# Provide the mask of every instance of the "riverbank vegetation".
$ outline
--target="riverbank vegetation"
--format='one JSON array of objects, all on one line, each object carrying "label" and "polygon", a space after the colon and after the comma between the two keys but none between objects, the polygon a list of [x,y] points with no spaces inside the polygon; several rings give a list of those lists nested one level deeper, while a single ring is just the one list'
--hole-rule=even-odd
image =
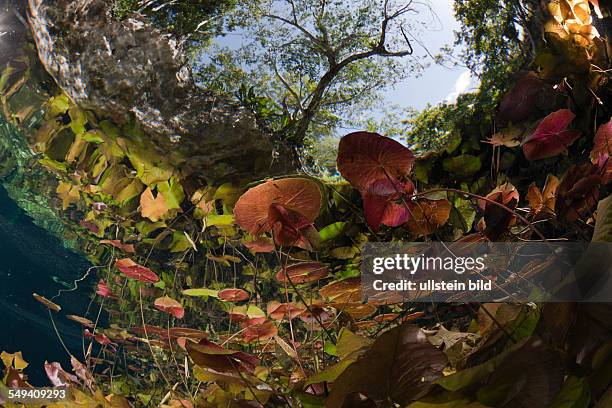
[{"label": "riverbank vegetation", "polygon": [[[341,1],[233,2],[141,2],[118,0],[111,14],[122,22],[139,12],[155,29],[171,31],[198,58],[190,62],[199,86],[217,95],[232,95],[276,148],[269,155],[273,162],[281,153],[294,156],[295,171],[259,179],[207,177],[206,165],[196,171],[177,166],[172,152],[160,148],[135,116],[123,122],[75,102],[61,87],[48,82],[32,107],[31,84],[42,76],[31,43],[5,67],[0,80],[4,116],[23,134],[38,166],[55,179],[47,200],[66,225],[64,233],[95,265],[97,284],[91,290],[91,307],[80,316],[62,315],[62,298],[37,298],[53,319],[69,319],[83,328],[83,350],[71,350],[71,369],[50,361],[44,368],[52,384],[70,389],[70,400],[46,406],[281,407],[550,407],[609,407],[612,403],[612,308],[606,303],[422,303],[384,296],[364,302],[360,278],[361,252],[367,243],[414,242],[611,241],[612,115],[610,5],[599,0],[516,1],[458,0],[453,3],[461,27],[455,46],[431,61],[462,62],[480,79],[480,88],[452,103],[429,107],[392,125],[395,139],[370,126],[343,136],[325,155],[309,154],[322,139],[329,143],[339,123],[346,123],[380,96],[380,89],[419,68],[415,52],[427,52],[411,28],[427,11],[415,2]],[[3,389],[28,386],[26,355],[3,353]],[[250,32],[255,43],[235,50],[217,48],[212,40],[230,28]],[[197,156],[198,163],[224,163],[211,147],[209,161]]]}]

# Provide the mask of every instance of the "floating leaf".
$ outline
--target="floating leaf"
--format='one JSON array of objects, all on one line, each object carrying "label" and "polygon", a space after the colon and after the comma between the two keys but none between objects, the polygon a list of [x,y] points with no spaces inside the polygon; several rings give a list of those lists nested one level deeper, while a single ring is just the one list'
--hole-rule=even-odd
[{"label": "floating leaf", "polygon": [[597,168],[588,163],[571,166],[566,172],[562,178],[558,187],[555,210],[557,216],[571,222],[579,219],[585,216],[591,212],[597,204],[599,196],[602,179],[600,175],[596,172]]},{"label": "floating leaf", "polygon": [[[509,183],[504,183],[496,188],[485,197],[490,201],[480,200],[479,204],[484,210],[484,216],[485,228],[484,233],[489,239],[494,240],[504,233],[515,221],[515,216],[511,211],[515,209],[519,201],[519,194],[515,187]],[[498,202],[500,205],[493,204],[489,201]]]},{"label": "floating leaf", "polygon": [[548,90],[552,91],[552,87],[548,85],[538,77],[537,73],[530,71],[520,77],[509,92],[503,98],[500,104],[499,109],[498,118],[503,122],[509,121],[515,124],[522,122],[530,118],[536,111],[543,98]]},{"label": "floating leaf", "polygon": [[127,253],[134,253],[135,251],[134,245],[130,244],[124,244],[119,240],[105,240],[107,239],[99,241],[102,244],[107,244],[119,249]]},{"label": "floating leaf", "polygon": [[594,232],[593,233],[592,242],[612,242],[612,196],[608,196],[607,198],[600,201],[597,207],[597,213]]},{"label": "floating leaf", "polygon": [[253,373],[259,362],[257,358],[249,354],[240,351],[225,349],[217,344],[202,338],[198,343],[187,342],[186,347],[189,355],[198,366],[210,368],[218,372],[225,373],[234,373],[243,372]]},{"label": "floating leaf", "polygon": [[405,226],[411,231],[411,233],[417,236],[432,234],[434,232],[440,227],[447,223],[451,210],[451,205],[449,201],[445,199],[441,200],[433,200],[421,199],[410,204],[411,216]]},{"label": "floating leaf", "polygon": [[272,227],[274,242],[279,246],[293,246],[308,250],[312,250],[314,245],[318,244],[320,240],[318,233],[312,223],[308,219],[298,212],[287,208],[279,204],[274,203],[270,206],[268,218],[268,222]]},{"label": "floating leaf", "polygon": [[285,320],[283,319],[291,320],[301,315],[305,310],[306,312],[306,307],[302,305],[294,303],[282,303],[275,301],[270,301],[267,306],[267,312],[270,318],[274,320]]},{"label": "floating leaf", "polygon": [[403,181],[409,175],[415,161],[413,153],[407,148],[395,140],[371,132],[355,132],[345,136],[340,140],[338,152],[338,169],[342,176],[356,188],[365,192],[369,186],[377,180],[388,179]]},{"label": "floating leaf", "polygon": [[97,294],[103,297],[112,298],[117,298],[117,297],[101,278],[97,285],[96,291],[96,295]]},{"label": "floating leaf", "polygon": [[66,317],[70,320],[74,321],[84,326],[93,328],[94,326],[94,322],[86,318],[80,316],[72,315],[67,315]]},{"label": "floating leaf", "polygon": [[342,234],[348,222],[336,222],[331,224],[330,224],[323,228],[319,232],[320,237],[321,239],[321,243],[332,240],[336,238]]},{"label": "floating leaf", "polygon": [[59,196],[62,200],[62,206],[63,210],[68,209],[71,204],[79,203],[81,197],[80,192],[78,187],[64,181],[60,181],[56,191]]},{"label": "floating leaf", "polygon": [[35,293],[31,294],[37,301],[41,303],[50,310],[54,312],[58,312],[61,311],[61,307],[55,303],[42,296]]},{"label": "floating leaf", "polygon": [[461,177],[469,177],[477,173],[481,169],[482,165],[480,157],[467,154],[463,154],[461,155],[447,158],[443,160],[443,167],[445,171],[453,175]]},{"label": "floating leaf", "polygon": [[316,262],[306,262],[302,263],[291,265],[281,269],[276,275],[276,280],[282,283],[287,283],[291,282],[294,284],[299,284],[315,282],[324,278],[328,275],[328,268],[326,265]]},{"label": "floating leaf", "polygon": [[313,222],[319,214],[321,203],[321,192],[316,182],[305,178],[288,178],[277,180],[271,180],[250,189],[240,197],[234,209],[236,223],[245,230],[254,235],[259,235],[272,229],[272,225],[269,219],[269,211],[272,204],[280,204],[286,209],[299,213],[309,221]]},{"label": "floating leaf", "polygon": [[381,179],[371,183],[363,196],[363,204],[366,221],[371,228],[376,231],[383,225],[394,227],[404,224],[410,217],[410,209],[408,206],[409,195],[413,194],[414,188],[413,183],[408,180],[403,183],[387,179]]},{"label": "floating leaf", "polygon": [[531,213],[535,218],[541,214],[553,214],[554,212],[556,200],[556,193],[559,183],[559,179],[553,175],[549,175],[546,180],[543,191],[539,190],[533,182],[529,187],[528,192],[526,197],[531,207]]},{"label": "floating leaf", "polygon": [[592,163],[596,164],[600,156],[607,155],[608,157],[612,157],[612,119],[604,124],[600,125],[597,131],[593,141],[593,147],[591,151],[590,156]]},{"label": "floating leaf", "polygon": [[581,132],[577,130],[568,130],[567,128],[574,119],[576,114],[567,109],[562,109],[550,114],[542,120],[534,132],[523,141],[523,151],[527,159],[531,161],[554,157],[567,149],[574,141],[580,137]]},{"label": "floating leaf", "polygon": [[143,282],[148,283],[155,283],[159,281],[159,277],[152,271],[150,269],[140,265],[128,258],[118,259],[115,263],[115,267],[121,272],[130,278]]},{"label": "floating leaf", "polygon": [[198,297],[212,297],[217,298],[218,296],[218,292],[219,291],[206,288],[195,288],[191,289],[187,289],[182,291],[182,294],[187,296]]},{"label": "floating leaf", "polygon": [[265,322],[248,326],[242,333],[243,340],[247,342],[261,341],[265,341],[270,339],[274,337],[278,334],[278,330],[274,323],[267,321],[269,322]]},{"label": "floating leaf", "polygon": [[182,305],[177,301],[167,296],[162,297],[158,298],[154,301],[154,307],[159,310],[163,312],[167,313],[173,316],[178,319],[182,319],[184,317],[185,311]]},{"label": "floating leaf", "polygon": [[264,238],[259,238],[254,240],[245,242],[244,245],[253,253],[268,253],[273,252],[275,248],[274,243],[270,239]]},{"label": "floating leaf", "polygon": [[141,216],[148,218],[152,221],[155,222],[159,221],[162,217],[168,213],[169,209],[167,205],[164,197],[162,194],[158,193],[156,197],[153,196],[153,193],[150,187],[146,187],[148,188],[141,194],[140,200]]},{"label": "floating leaf", "polygon": [[345,369],[334,382],[329,396],[326,401],[326,408],[339,408],[346,406],[351,397],[360,394],[377,406],[405,406],[425,395],[429,390],[436,379],[442,376],[442,370],[446,367],[447,361],[446,356],[428,342],[425,335],[418,326],[405,324],[386,332],[376,339],[372,347],[355,362]]},{"label": "floating leaf", "polygon": [[243,301],[249,299],[250,296],[248,292],[242,289],[234,288],[227,288],[229,289],[224,289],[218,292],[217,296],[220,300],[230,302],[238,302]]},{"label": "floating leaf", "polygon": [[318,290],[320,294],[334,304],[344,304],[357,302],[361,301],[362,296],[361,285],[361,280],[358,276],[353,278],[349,278],[338,281],[332,282]]}]

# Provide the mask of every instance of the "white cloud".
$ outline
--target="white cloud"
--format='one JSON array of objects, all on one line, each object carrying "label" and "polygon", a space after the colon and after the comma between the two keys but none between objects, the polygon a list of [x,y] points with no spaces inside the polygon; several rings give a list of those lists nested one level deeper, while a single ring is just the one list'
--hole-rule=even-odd
[{"label": "white cloud", "polygon": [[463,71],[457,79],[455,83],[455,87],[454,91],[449,94],[445,99],[445,102],[451,103],[455,103],[458,96],[472,89],[472,76],[470,71]]}]

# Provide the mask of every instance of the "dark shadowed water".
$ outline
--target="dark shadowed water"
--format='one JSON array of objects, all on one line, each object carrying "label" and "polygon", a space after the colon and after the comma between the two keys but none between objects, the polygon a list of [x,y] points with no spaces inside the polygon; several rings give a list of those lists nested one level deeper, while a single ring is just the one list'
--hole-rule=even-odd
[{"label": "dark shadowed water", "polygon": [[[8,197],[5,190],[0,187],[0,349],[9,352],[22,351],[24,357],[31,365],[25,370],[34,385],[48,385],[43,368],[44,361],[60,361],[65,368],[70,367],[67,353],[62,346],[55,332],[47,310],[31,296],[33,291],[50,299],[61,289],[66,289],[88,269],[88,263],[84,258],[65,248],[62,242],[34,224],[30,218]],[[54,315],[57,327],[66,345],[76,357],[82,355],[81,329],[79,325],[65,318],[66,314],[83,315],[89,302],[92,284],[91,280],[87,280],[75,291],[62,294],[56,301],[62,306],[62,311]]]}]

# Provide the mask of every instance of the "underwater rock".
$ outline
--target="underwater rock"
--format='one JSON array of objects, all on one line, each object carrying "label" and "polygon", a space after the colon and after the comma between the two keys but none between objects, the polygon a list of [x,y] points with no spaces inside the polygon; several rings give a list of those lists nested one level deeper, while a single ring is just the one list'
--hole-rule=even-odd
[{"label": "underwater rock", "polygon": [[231,178],[249,178],[291,171],[290,155],[283,153],[279,159],[273,159],[275,148],[268,138],[257,126],[253,115],[227,96],[213,94],[196,87],[184,50],[177,40],[155,28],[137,14],[119,23],[110,16],[108,2],[103,0],[29,0],[31,26],[42,63],[58,84],[75,103],[102,116],[108,117],[118,124],[126,123],[134,116],[159,151],[168,157],[174,166],[181,169],[182,177],[194,176],[216,181]]}]

